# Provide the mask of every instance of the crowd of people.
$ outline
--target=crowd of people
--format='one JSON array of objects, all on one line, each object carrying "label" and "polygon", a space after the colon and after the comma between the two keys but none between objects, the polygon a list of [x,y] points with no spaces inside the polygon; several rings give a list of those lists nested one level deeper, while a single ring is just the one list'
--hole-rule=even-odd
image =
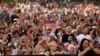
[{"label": "crowd of people", "polygon": [[[39,3],[40,2],[26,2],[24,3],[15,3],[17,4],[12,3],[9,5],[2,3],[0,3],[0,55],[48,55],[46,56],[53,55],[65,55],[82,56],[100,56],[100,5],[88,4],[75,4],[71,5],[67,4],[61,5],[55,2],[49,2],[44,5]],[[55,26],[50,25],[49,27],[44,25],[46,24],[43,22],[47,22],[48,21],[52,21],[56,22],[55,25]]]}]

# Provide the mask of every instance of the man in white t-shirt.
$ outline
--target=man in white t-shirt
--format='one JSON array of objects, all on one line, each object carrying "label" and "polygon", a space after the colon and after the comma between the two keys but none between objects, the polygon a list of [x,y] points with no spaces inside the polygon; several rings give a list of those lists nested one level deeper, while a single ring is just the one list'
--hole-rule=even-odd
[{"label": "man in white t-shirt", "polygon": [[80,44],[80,43],[84,37],[85,38],[91,40],[92,40],[92,37],[87,33],[89,32],[88,28],[84,28],[83,31],[83,33],[77,36],[77,40],[79,44]]}]

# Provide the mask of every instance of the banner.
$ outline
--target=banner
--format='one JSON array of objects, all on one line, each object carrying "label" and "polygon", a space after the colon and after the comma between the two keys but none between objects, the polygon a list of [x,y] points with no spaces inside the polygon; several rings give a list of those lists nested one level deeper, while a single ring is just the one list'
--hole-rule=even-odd
[{"label": "banner", "polygon": [[44,24],[45,27],[48,28],[52,28],[52,27],[56,26],[56,22],[54,21],[45,21]]}]

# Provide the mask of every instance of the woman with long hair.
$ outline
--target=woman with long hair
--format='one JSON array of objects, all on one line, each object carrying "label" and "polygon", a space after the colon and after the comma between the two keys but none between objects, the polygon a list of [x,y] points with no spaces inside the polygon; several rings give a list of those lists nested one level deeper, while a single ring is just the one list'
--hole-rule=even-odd
[{"label": "woman with long hair", "polygon": [[95,56],[96,55],[94,49],[94,45],[92,44],[90,40],[84,38],[83,40],[82,38],[82,40],[79,47],[77,51],[77,55],[80,56]]}]

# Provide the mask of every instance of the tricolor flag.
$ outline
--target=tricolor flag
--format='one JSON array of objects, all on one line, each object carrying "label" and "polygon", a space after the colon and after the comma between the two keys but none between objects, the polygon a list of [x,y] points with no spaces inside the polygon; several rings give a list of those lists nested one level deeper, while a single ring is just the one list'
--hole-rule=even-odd
[{"label": "tricolor flag", "polygon": [[54,21],[45,21],[44,24],[45,27],[48,28],[52,28],[52,27],[56,26],[56,22]]}]

